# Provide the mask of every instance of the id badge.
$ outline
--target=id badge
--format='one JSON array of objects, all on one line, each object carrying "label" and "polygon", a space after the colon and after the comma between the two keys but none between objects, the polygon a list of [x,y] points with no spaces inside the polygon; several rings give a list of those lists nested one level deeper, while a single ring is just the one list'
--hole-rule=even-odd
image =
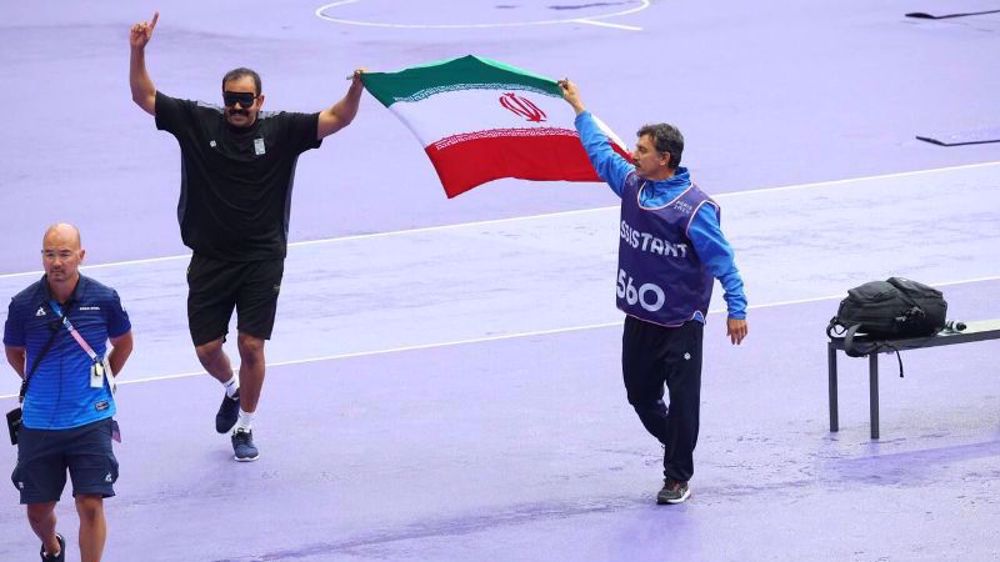
[{"label": "id badge", "polygon": [[105,369],[103,363],[97,360],[96,362],[92,363],[90,377],[90,387],[97,389],[104,388]]}]

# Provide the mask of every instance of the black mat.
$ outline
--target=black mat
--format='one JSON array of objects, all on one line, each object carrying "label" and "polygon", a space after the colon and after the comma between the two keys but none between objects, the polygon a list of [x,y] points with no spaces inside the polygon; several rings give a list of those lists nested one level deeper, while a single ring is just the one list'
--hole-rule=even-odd
[{"label": "black mat", "polygon": [[962,131],[946,132],[923,135],[916,135],[917,139],[941,146],[956,146],[980,144],[995,143],[1000,142],[1000,127],[990,127],[986,128]]},{"label": "black mat", "polygon": [[908,17],[923,19],[943,19],[963,17],[1000,13],[1000,9],[994,10],[974,12],[949,14],[935,14],[923,12],[915,12],[904,14]]}]

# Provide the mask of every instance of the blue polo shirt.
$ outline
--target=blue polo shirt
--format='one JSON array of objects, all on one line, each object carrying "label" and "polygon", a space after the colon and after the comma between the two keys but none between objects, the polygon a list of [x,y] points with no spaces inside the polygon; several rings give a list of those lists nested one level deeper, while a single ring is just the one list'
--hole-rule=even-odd
[{"label": "blue polo shirt", "polygon": [[[29,371],[54,332],[56,339],[32,375],[23,406],[23,421],[26,428],[51,430],[70,429],[111,417],[117,412],[107,380],[101,389],[90,388],[90,372],[92,360],[62,324],[50,305],[51,295],[44,276],[11,299],[2,342],[7,346],[26,348],[27,362],[25,373]],[[105,356],[108,338],[116,338],[130,332],[131,324],[115,290],[82,275],[69,300],[59,306],[75,328],[99,357]]]}]

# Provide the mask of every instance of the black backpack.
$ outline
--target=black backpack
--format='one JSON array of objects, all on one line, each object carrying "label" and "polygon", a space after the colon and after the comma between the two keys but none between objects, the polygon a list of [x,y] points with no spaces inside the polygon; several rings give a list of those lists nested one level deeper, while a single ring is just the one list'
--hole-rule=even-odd
[{"label": "black backpack", "polygon": [[[852,357],[861,357],[877,351],[880,345],[873,343],[858,345],[854,340],[855,335],[860,333],[874,340],[882,340],[933,336],[943,329],[946,323],[947,303],[939,290],[912,280],[899,277],[892,277],[885,281],[872,281],[848,290],[848,297],[841,301],[836,316],[832,318],[827,328],[829,338],[845,337],[845,353]],[[902,365],[900,371],[902,377]]]}]

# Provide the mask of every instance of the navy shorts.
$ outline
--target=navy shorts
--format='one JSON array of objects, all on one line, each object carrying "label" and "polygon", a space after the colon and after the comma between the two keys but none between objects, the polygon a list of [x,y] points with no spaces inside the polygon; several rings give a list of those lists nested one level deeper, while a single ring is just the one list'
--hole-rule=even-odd
[{"label": "navy shorts", "polygon": [[223,261],[194,254],[188,267],[187,278],[189,287],[188,300],[188,312],[189,328],[194,346],[203,345],[224,337],[227,333],[233,310],[237,311],[237,329],[241,332],[263,339],[270,339],[274,323],[278,296],[283,275],[284,259],[241,262]]},{"label": "navy shorts", "polygon": [[114,496],[113,484],[118,479],[118,463],[111,448],[112,420],[108,418],[79,427],[65,430],[41,430],[22,428],[18,437],[18,460],[12,475],[12,483],[20,491],[20,504],[31,504],[59,501],[66,483],[68,470],[73,486],[73,495],[99,495],[106,498]]}]

